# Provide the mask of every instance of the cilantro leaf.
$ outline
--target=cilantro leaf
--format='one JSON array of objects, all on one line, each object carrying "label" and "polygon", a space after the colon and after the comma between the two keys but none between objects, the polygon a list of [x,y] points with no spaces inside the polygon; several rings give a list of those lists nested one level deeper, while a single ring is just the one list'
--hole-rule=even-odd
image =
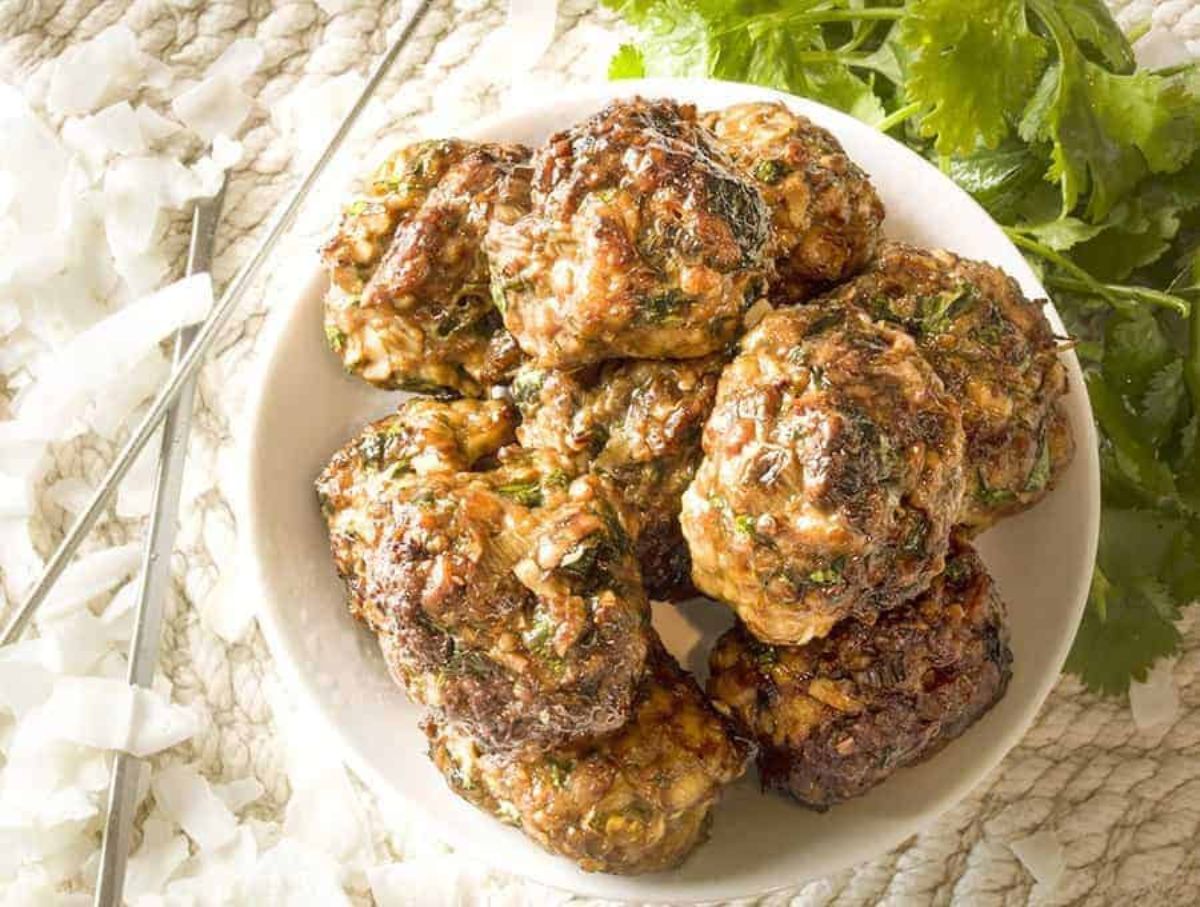
[{"label": "cilantro leaf", "polygon": [[1058,61],[1048,68],[1021,121],[1021,136],[1027,140],[1047,140],[1053,143],[1052,164],[1046,176],[1061,185],[1064,213],[1070,212],[1089,191],[1087,213],[1092,220],[1100,219],[1149,172],[1171,172],[1180,169],[1194,153],[1198,142],[1195,104],[1189,106],[1183,97],[1189,93],[1189,81],[1179,77],[1163,77],[1144,72],[1116,74],[1084,58],[1057,6],[1048,0],[1030,0],[1030,5],[1047,26],[1058,48]]},{"label": "cilantro leaf", "polygon": [[622,44],[611,60],[608,69],[608,77],[613,80],[639,78],[645,77],[645,61],[641,51],[631,44]]},{"label": "cilantro leaf", "polygon": [[1088,223],[1073,217],[1064,216],[1039,224],[1023,225],[1021,230],[1050,248],[1056,250],[1066,250],[1095,237],[1104,231],[1105,226]]},{"label": "cilantro leaf", "polygon": [[946,171],[956,183],[972,195],[999,222],[1006,223],[1029,218],[1044,220],[1058,216],[1061,203],[1058,193],[1043,180],[1045,157],[1036,147],[1009,141],[995,150],[981,149],[967,156],[957,156],[950,159]]},{"label": "cilantro leaf", "polygon": [[1084,268],[1103,280],[1125,280],[1132,272],[1161,258],[1179,233],[1184,217],[1200,208],[1200,168],[1190,167],[1173,174],[1153,176],[1143,180],[1134,192],[1112,208],[1104,220],[1102,234],[1075,249],[1074,258]]},{"label": "cilantro leaf", "polygon": [[1142,308],[1126,315],[1110,318],[1105,328],[1105,356],[1103,368],[1105,378],[1120,394],[1135,398],[1145,393],[1153,373],[1167,365],[1174,354],[1158,320]]},{"label": "cilantro leaf", "polygon": [[900,25],[900,37],[914,52],[906,86],[907,97],[933,107],[921,121],[922,134],[936,137],[936,149],[940,154],[969,153],[979,144],[994,148],[1009,132],[1045,67],[1048,50],[1046,43],[1029,29],[1024,0],[912,0]]},{"label": "cilantro leaf", "polygon": [[[613,78],[652,76],[707,77],[758,84],[814,98],[874,124],[884,117],[884,109],[870,82],[853,72],[828,45],[822,25],[829,6],[820,0],[803,0],[789,3],[782,0],[604,0],[638,30],[637,44],[623,46],[609,65]],[[899,71],[895,56],[878,49],[875,53],[852,59],[866,70]]]},{"label": "cilantro leaf", "polygon": [[1067,671],[1078,675],[1089,688],[1110,695],[1119,695],[1127,692],[1131,679],[1144,681],[1150,668],[1157,659],[1177,652],[1181,637],[1172,619],[1163,616],[1141,586],[1129,588],[1108,586],[1098,571],[1088,606],[1065,665]]},{"label": "cilantro leaf", "polygon": [[1151,442],[1157,445],[1165,441],[1175,426],[1184,410],[1185,394],[1182,359],[1176,359],[1153,374],[1142,399],[1141,419],[1147,426]]},{"label": "cilantro leaf", "polygon": [[1108,7],[1100,0],[1056,0],[1056,6],[1068,28],[1077,41],[1092,49],[1098,56],[1099,61],[1104,62],[1113,70],[1119,73],[1128,73],[1133,71],[1135,64],[1133,49],[1115,21]]}]

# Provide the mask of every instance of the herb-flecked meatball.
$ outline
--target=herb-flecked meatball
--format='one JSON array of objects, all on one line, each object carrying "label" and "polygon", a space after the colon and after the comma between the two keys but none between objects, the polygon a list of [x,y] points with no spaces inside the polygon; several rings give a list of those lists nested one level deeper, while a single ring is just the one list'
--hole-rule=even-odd
[{"label": "herb-flecked meatball", "polygon": [[541,366],[570,366],[614,358],[694,358],[721,350],[740,333],[744,312],[765,293],[769,213],[762,198],[697,122],[695,108],[670,101],[635,99],[614,102],[587,120],[551,137],[533,156],[532,212],[514,222],[495,222],[488,232],[487,247],[498,304],[503,304],[505,323],[523,350]]},{"label": "herb-flecked meatball", "polygon": [[523,366],[514,380],[511,393],[524,418],[516,433],[523,447],[550,449],[570,458],[582,470],[589,468],[607,478],[639,516],[641,524],[637,547],[644,585],[650,598],[679,599],[694,595],[688,553],[679,528],[681,498],[701,458],[700,438],[715,398],[723,357],[712,356],[699,359],[670,361],[618,360],[570,371]]},{"label": "herb-flecked meatball", "polygon": [[[412,698],[433,708],[494,751],[538,749],[617,728],[628,718],[650,640],[649,611],[635,558],[636,522],[604,479],[591,474],[570,479],[565,461],[548,451],[528,452],[512,447],[491,456],[484,451],[507,433],[486,417],[497,403],[420,401],[425,411],[442,406],[451,425],[475,422],[482,430],[446,457],[443,450],[413,452],[416,442],[381,443],[377,424],[339,454],[317,484],[329,524],[335,560],[349,583],[351,609],[364,618],[376,633],[390,669]],[[412,414],[403,407],[385,437]],[[465,463],[474,465],[474,472],[446,469]]]},{"label": "herb-flecked meatball", "polygon": [[866,619],[923,591],[942,569],[951,527],[962,502],[964,440],[958,407],[909,336],[851,308],[802,307],[771,312],[744,338],[742,350],[721,376],[716,404],[703,435],[704,458],[683,500],[681,525],[691,551],[694,583],[704,592],[730,605],[755,635],[767,642],[796,645],[826,634],[838,620],[853,615]]},{"label": "herb-flecked meatball", "polygon": [[529,150],[521,146],[442,140],[411,144],[390,157],[367,183],[364,194],[347,207],[336,235],[325,246],[324,257],[332,282],[326,299],[325,322],[327,339],[348,370],[381,387],[480,397],[488,386],[506,380],[521,356],[492,301],[483,238],[489,222],[515,219],[528,208]]},{"label": "herb-flecked meatball", "polygon": [[482,809],[518,827],[545,848],[573,860],[585,870],[626,874],[646,873],[675,867],[707,837],[712,811],[723,787],[742,775],[747,755],[746,743],[732,733],[729,723],[714,711],[692,679],[660,648],[653,652],[629,723],[615,732],[529,757],[497,758],[473,740],[436,722],[427,723],[431,757],[455,792]]},{"label": "herb-flecked meatball", "polygon": [[317,494],[328,523],[335,567],[348,586],[350,612],[376,631],[386,625],[379,603],[364,598],[365,567],[362,558],[370,549],[363,543],[377,532],[375,504],[383,500],[399,478],[420,474],[465,472],[513,441],[516,415],[510,405],[502,401],[459,400],[449,404],[424,398],[411,398],[402,403],[396,412],[372,423],[335,454],[317,481]]},{"label": "herb-flecked meatball", "polygon": [[885,210],[866,174],[848,158],[835,136],[779,103],[756,102],[736,105],[704,115],[703,121],[740,168],[758,186],[772,213],[770,251],[778,275],[772,284],[772,296],[792,302],[806,298],[859,272],[875,254]]},{"label": "herb-flecked meatball", "polygon": [[939,250],[926,250],[895,242],[884,244],[877,261],[866,273],[836,291],[829,301],[855,304],[876,317],[898,325],[911,334],[948,389],[960,403],[967,442],[967,487],[961,521],[972,530],[982,530],[1002,516],[1023,510],[1042,499],[1073,457],[1074,444],[1062,400],[1068,389],[1066,370],[1057,353],[1057,341],[1040,305],[1025,298],[1015,281],[996,267]]},{"label": "herb-flecked meatball", "polygon": [[949,557],[945,571],[922,597],[880,616],[874,626],[853,620],[840,623],[828,637],[797,647],[773,646],[757,640],[739,625],[720,638],[710,657],[709,691],[719,708],[732,716],[759,741],[758,761],[763,785],[787,792],[805,805],[821,810],[867,791],[901,767],[925,759],[961,733],[1003,696],[1012,672],[1003,607],[981,562],[969,546],[961,545]]}]

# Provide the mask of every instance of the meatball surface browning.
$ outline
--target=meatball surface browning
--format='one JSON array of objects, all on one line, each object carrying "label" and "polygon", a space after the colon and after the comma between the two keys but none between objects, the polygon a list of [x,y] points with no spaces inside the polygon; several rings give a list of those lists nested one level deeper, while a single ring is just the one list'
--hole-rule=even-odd
[{"label": "meatball surface browning", "polygon": [[901,767],[927,758],[973,723],[1004,695],[1012,670],[1003,607],[981,562],[969,547],[962,545],[952,553],[945,570],[922,597],[880,616],[874,626],[847,619],[827,637],[798,647],[773,646],[756,640],[741,626],[723,636],[711,654],[709,690],[719,708],[731,715],[758,740],[760,773],[765,786],[785,791],[807,806],[821,810],[867,791]]},{"label": "meatball surface browning", "polygon": [[[642,673],[649,639],[649,612],[635,558],[636,523],[611,488],[597,475],[569,478],[565,462],[549,452],[525,452],[513,447],[485,457],[485,446],[460,445],[471,452],[460,458],[407,458],[405,445],[383,446],[380,458],[355,469],[358,448],[377,449],[379,432],[374,428],[338,456],[319,482],[336,560],[348,583],[351,608],[375,630],[390,669],[412,698],[434,708],[493,751],[536,749],[617,728],[626,720]],[[419,401],[423,410],[441,406],[453,422],[463,410],[506,406],[497,403]],[[489,424],[484,429],[492,445],[505,436]],[[445,470],[447,464],[473,463],[477,471]],[[396,420],[403,423],[414,401],[401,408]]]},{"label": "meatball surface browning", "polygon": [[712,811],[723,787],[743,774],[748,748],[712,708],[692,679],[661,648],[655,647],[629,723],[613,733],[561,747],[533,757],[513,759],[497,758],[468,738],[436,722],[427,723],[431,757],[452,788],[471,803],[520,828],[543,847],[571,859],[588,871],[633,874],[657,871],[676,866],[707,837]]},{"label": "meatball surface browning", "polygon": [[787,302],[802,300],[861,271],[875,254],[885,210],[866,174],[850,160],[834,135],[779,103],[744,103],[706,114],[702,120],[736,164],[759,189],[771,210],[772,228],[769,249],[778,277],[772,282],[772,297]]},{"label": "meatball surface browning", "polygon": [[554,136],[533,155],[532,212],[512,223],[495,222],[487,234],[487,247],[497,299],[503,301],[504,321],[524,351],[540,366],[572,366],[613,358],[698,357],[721,350],[740,333],[743,314],[765,291],[769,214],[760,193],[741,175],[697,121],[694,108],[670,101],[636,99],[615,102],[587,120]]},{"label": "meatball surface browning", "polygon": [[963,490],[963,435],[958,408],[909,337],[854,310],[803,307],[771,312],[744,338],[742,350],[721,376],[716,405],[703,434],[704,458],[684,497],[681,524],[692,554],[694,582],[702,591],[730,605],[756,636],[768,642],[797,645],[827,633],[838,620],[851,615],[868,618],[923,591],[942,566]]},{"label": "meatball surface browning", "polygon": [[505,380],[519,360],[519,352],[491,298],[483,238],[489,222],[515,219],[528,208],[529,151],[522,146],[448,140],[420,142],[402,149],[386,161],[367,184],[365,194],[347,208],[337,232],[323,250],[331,281],[325,317],[327,339],[347,369],[380,387],[480,397],[487,386]]},{"label": "meatball surface browning", "polygon": [[827,302],[852,304],[909,332],[961,407],[966,441],[967,484],[960,521],[973,530],[981,530],[1001,517],[1030,507],[1044,496],[1072,459],[1074,444],[1062,399],[1068,389],[1066,370],[1058,356],[1058,343],[1039,303],[1027,300],[1014,280],[998,268],[939,250],[924,250],[893,241],[884,245],[876,262],[866,273],[837,290]]},{"label": "meatball surface browning", "polygon": [[619,360],[571,371],[523,366],[512,383],[513,398],[524,419],[516,433],[523,447],[550,449],[572,459],[581,470],[589,468],[608,479],[642,520],[637,549],[644,583],[650,598],[681,599],[696,594],[690,578],[690,559],[678,524],[681,498],[701,458],[700,435],[714,403],[723,357],[706,357],[701,359],[672,361]]}]

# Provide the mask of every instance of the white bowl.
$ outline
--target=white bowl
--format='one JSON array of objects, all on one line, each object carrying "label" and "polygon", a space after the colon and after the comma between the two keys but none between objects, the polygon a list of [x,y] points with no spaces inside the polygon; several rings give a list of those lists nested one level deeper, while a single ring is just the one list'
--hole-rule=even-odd
[{"label": "white bowl", "polygon": [[[578,893],[605,898],[690,901],[748,896],[787,886],[872,858],[916,832],[967,794],[1023,736],[1059,674],[1085,603],[1098,535],[1099,487],[1095,437],[1078,362],[1066,354],[1072,388],[1067,402],[1079,453],[1053,493],[1033,510],[1004,522],[981,538],[979,548],[1008,606],[1015,671],[1006,696],[989,714],[928,762],[901,771],[867,795],[823,814],[809,812],[778,796],[760,794],[754,771],[727,792],[716,810],[711,838],[678,870],[636,878],[586,873],[455,797],[425,757],[425,741],[416,724],[420,712],[390,681],[372,637],[353,622],[343,605],[343,588],[333,570],[312,483],[329,456],[368,420],[390,411],[398,398],[345,375],[325,346],[320,311],[324,283],[315,258],[293,266],[313,269],[314,277],[301,297],[276,306],[244,440],[246,484],[240,523],[248,575],[257,586],[260,621],[279,667],[291,686],[312,702],[352,768],[371,786],[399,794],[458,849],[512,872]],[[466,137],[534,143],[597,110],[613,97],[636,94],[677,98],[710,108],[751,100],[781,100],[835,133],[851,156],[870,174],[887,207],[887,235],[993,262],[1013,276],[1031,298],[1045,295],[1033,272],[985,211],[927,161],[867,125],[815,103],[746,85],[698,80],[649,80],[589,86],[477,124]],[[693,670],[701,668],[713,638],[730,623],[725,609],[713,605],[656,609],[655,622],[669,647]],[[1066,333],[1056,313],[1047,311],[1055,330]]]}]

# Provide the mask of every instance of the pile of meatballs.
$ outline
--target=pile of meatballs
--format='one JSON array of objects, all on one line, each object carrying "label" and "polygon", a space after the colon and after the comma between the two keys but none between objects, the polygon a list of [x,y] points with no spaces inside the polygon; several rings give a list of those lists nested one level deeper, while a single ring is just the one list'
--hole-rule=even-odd
[{"label": "pile of meatballs", "polygon": [[[418,142],[396,152],[368,180],[323,251],[331,283],[325,310],[326,337],[347,371],[383,389],[415,392],[335,454],[316,484],[350,611],[376,634],[389,668],[410,698],[425,706],[430,756],[454,791],[589,871],[639,873],[674,867],[705,838],[717,798],[756,755],[762,782],[817,810],[854,797],[958,735],[1003,695],[1012,669],[1002,605],[969,539],[994,522],[1040,500],[1074,452],[1061,400],[1068,387],[1051,326],[1008,276],[989,265],[881,239],[884,210],[870,182],[829,133],[779,104],[746,104],[706,113],[668,99],[617,101],[537,147],[452,140]],[[669,655],[650,625],[651,602],[694,599],[685,608],[730,607],[739,620],[712,650],[706,691]]]}]

